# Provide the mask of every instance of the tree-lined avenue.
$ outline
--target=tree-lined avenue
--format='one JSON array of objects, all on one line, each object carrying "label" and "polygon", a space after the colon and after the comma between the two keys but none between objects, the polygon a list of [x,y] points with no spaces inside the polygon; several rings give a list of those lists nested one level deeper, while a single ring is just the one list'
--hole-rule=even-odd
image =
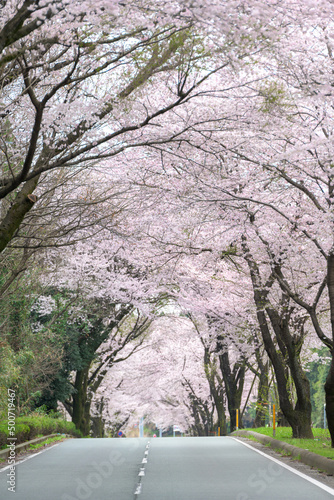
[{"label": "tree-lined avenue", "polygon": [[[278,462],[261,454],[233,438],[223,438],[205,438],[123,439],[93,439],[69,440],[19,464],[16,469],[16,500],[82,500],[92,498],[99,500],[206,500],[264,500],[269,498],[273,500],[310,499],[325,500],[334,497],[334,490],[313,480],[308,480]],[[5,500],[12,498],[13,493],[7,491],[7,469],[0,474],[0,484],[1,498]]]}]

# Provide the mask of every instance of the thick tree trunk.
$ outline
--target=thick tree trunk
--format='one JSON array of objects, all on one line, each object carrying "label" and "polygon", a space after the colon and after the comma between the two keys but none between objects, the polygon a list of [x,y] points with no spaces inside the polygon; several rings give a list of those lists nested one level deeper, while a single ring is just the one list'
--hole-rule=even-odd
[{"label": "thick tree trunk", "polygon": [[218,416],[218,426],[220,429],[220,435],[222,436],[226,436],[227,434],[227,429],[226,420],[225,409],[223,399],[220,399],[222,400],[215,403],[215,404]]},{"label": "thick tree trunk", "polygon": [[91,427],[91,398],[90,400],[88,395],[87,394],[84,408],[84,429],[83,433],[87,436],[90,435]]},{"label": "thick tree trunk", "polygon": [[40,176],[37,176],[25,183],[20,191],[16,196],[15,200],[12,205],[8,209],[6,214],[0,225],[0,253],[4,250],[12,239],[27,213],[31,210],[37,200],[36,196],[32,194],[36,188]]},{"label": "thick tree trunk", "polygon": [[[289,320],[288,313],[280,314],[274,309],[267,307],[266,309],[276,336],[281,352],[285,353],[285,359],[281,358],[279,362],[287,362],[296,389],[297,401],[294,408],[281,408],[291,425],[294,438],[300,438],[313,439],[311,414],[312,410],[310,391],[310,385],[308,380],[301,365],[300,356],[300,352],[302,340],[295,340],[291,334],[289,328]],[[285,304],[287,311],[289,299],[284,294],[282,298],[282,303]],[[286,376],[286,388],[288,383],[288,376]],[[302,339],[304,335],[300,335],[298,338]],[[278,386],[278,393],[282,388]]]},{"label": "thick tree trunk", "polygon": [[195,423],[196,428],[197,430],[198,436],[210,436],[214,432],[212,414],[206,404],[198,400],[194,397],[191,397],[192,401],[192,413]]},{"label": "thick tree trunk", "polygon": [[92,437],[97,438],[103,438],[105,434],[104,426],[104,422],[102,418],[102,416],[97,416],[95,417],[91,417],[92,429]]},{"label": "thick tree trunk", "polygon": [[[84,436],[88,436],[90,432],[90,421],[89,410],[87,414],[87,383],[88,379],[89,367],[77,371],[74,385],[75,391],[73,394],[72,416],[72,420],[78,430],[80,430]],[[90,403],[89,406],[90,409]]]},{"label": "thick tree trunk", "polygon": [[[91,416],[89,415],[90,420],[91,424],[91,431],[92,437],[97,438],[103,438],[105,434],[105,425],[103,417],[104,400],[103,396],[97,404],[96,402],[96,411],[99,415]],[[90,412],[90,408],[91,404],[89,407],[89,414]]]},{"label": "thick tree trunk", "polygon": [[294,366],[291,370],[297,393],[297,402],[294,409],[295,417],[291,420],[295,420],[294,427],[292,427],[293,431],[293,437],[312,439],[314,438],[312,430],[312,409],[310,391],[310,384],[298,361],[298,366]]},{"label": "thick tree trunk", "polygon": [[229,414],[230,416],[230,432],[236,431],[236,410],[239,410],[239,418],[238,427],[242,429],[242,423],[240,415],[240,407],[243,388],[245,375],[245,366],[243,362],[234,364],[233,371],[231,369],[229,357],[227,351],[219,356],[220,366],[223,377],[226,393]]},{"label": "thick tree trunk", "polygon": [[212,362],[209,349],[204,345],[204,364],[206,377],[208,381],[210,389],[210,393],[213,399],[218,416],[218,420],[217,424],[220,429],[220,435],[227,435],[227,430],[225,409],[224,400],[224,391],[222,385],[222,381],[220,377],[218,377],[216,364]]},{"label": "thick tree trunk", "polygon": [[194,431],[193,431],[195,436],[206,436],[205,431],[203,428],[199,412],[196,403],[191,404],[191,413],[194,419],[194,423],[192,427],[193,427]]},{"label": "thick tree trunk", "polygon": [[[294,438],[313,438],[311,423],[311,408],[309,383],[301,368],[294,367],[291,371],[292,376],[296,387],[298,400],[294,409],[290,398],[288,388],[288,382],[286,374],[286,362],[281,353],[277,352],[271,337],[265,314],[263,309],[257,313],[262,334],[265,347],[273,365],[277,383],[277,388],[279,396],[279,401],[281,410],[291,426]],[[293,361],[297,365],[297,358]],[[288,366],[291,370],[291,365]]]},{"label": "thick tree trunk", "polygon": [[[326,405],[326,412],[328,428],[330,433],[332,446],[334,449],[334,371],[333,348],[331,352],[332,358],[330,368],[328,374],[325,385]],[[330,304],[331,327],[332,331],[332,337],[334,342],[334,254],[329,254],[327,261],[327,284],[329,296]]]},{"label": "thick tree trunk", "polygon": [[[254,260],[244,239],[243,246],[245,258],[249,266],[253,287],[254,299],[257,310],[257,317],[265,349],[272,363],[276,378],[280,407],[282,412],[288,421],[292,429],[293,437],[298,438],[313,438],[311,423],[311,413],[310,390],[309,383],[302,369],[299,357],[300,349],[300,341],[295,341],[289,330],[288,297],[283,293],[281,306],[282,312],[278,313],[277,309],[273,309],[268,301],[268,287],[263,287],[261,281],[259,268]],[[289,367],[295,386],[297,394],[297,402],[294,408],[290,397],[286,372],[286,364]],[[277,342],[279,349],[277,350],[271,335],[267,319],[267,315],[269,317]]]}]

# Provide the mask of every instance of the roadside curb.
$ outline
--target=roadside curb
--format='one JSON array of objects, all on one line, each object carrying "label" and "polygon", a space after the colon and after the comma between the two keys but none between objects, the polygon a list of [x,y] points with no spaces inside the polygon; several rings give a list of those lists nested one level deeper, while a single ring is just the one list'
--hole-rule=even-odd
[{"label": "roadside curb", "polygon": [[263,444],[269,445],[273,450],[278,451],[283,450],[293,457],[297,458],[306,465],[322,470],[330,475],[334,475],[334,460],[330,458],[324,457],[289,444],[261,434],[251,431],[239,430],[229,434],[233,437],[244,437],[246,438],[251,436]]},{"label": "roadside curb", "polygon": [[[62,434],[50,434],[52,435],[43,436],[15,446],[15,453],[17,454],[27,449],[28,449],[31,444],[37,444],[51,438],[61,435]],[[9,455],[11,450],[8,446],[8,448],[0,451],[0,458],[6,459]],[[70,435],[64,434],[65,437],[69,436]]]}]

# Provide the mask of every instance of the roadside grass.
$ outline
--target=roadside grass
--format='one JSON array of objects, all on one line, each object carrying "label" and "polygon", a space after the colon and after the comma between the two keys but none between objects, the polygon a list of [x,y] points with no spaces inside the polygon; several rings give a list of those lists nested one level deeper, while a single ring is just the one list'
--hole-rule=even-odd
[{"label": "roadside grass", "polygon": [[61,435],[50,438],[49,438],[39,443],[29,445],[29,449],[34,450],[45,447],[47,445],[58,441],[62,441],[65,437],[65,435]]},{"label": "roadside grass", "polygon": [[[39,443],[34,444],[30,444],[29,447],[24,450],[17,451],[17,456],[20,457],[22,453],[24,454],[28,452],[33,452],[43,448],[49,445],[54,443],[63,441],[64,439],[69,437],[70,436],[65,434],[61,434],[51,438],[49,438],[45,439]],[[8,460],[7,456],[3,458],[1,456],[0,461],[0,468],[1,468],[7,464]],[[39,435],[36,437],[43,437],[43,435]]]},{"label": "roadside grass", "polygon": [[[331,446],[331,441],[328,429],[324,429],[316,428],[312,429],[314,437],[314,439],[298,439],[292,438],[292,429],[289,427],[277,427],[276,432],[275,439],[288,443],[299,448],[301,448],[328,458],[334,459],[334,450]],[[260,428],[248,429],[256,432],[273,438],[273,429],[269,427],[262,427]]]}]

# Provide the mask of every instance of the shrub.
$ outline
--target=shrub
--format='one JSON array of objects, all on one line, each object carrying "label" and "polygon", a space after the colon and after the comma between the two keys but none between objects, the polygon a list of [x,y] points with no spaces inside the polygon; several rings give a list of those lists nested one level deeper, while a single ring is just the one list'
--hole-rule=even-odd
[{"label": "shrub", "polygon": [[[57,419],[53,417],[34,414],[29,416],[19,417],[16,419],[15,426],[15,431],[16,445],[33,439],[40,435],[46,435],[59,433],[60,434],[68,434],[77,437],[82,437],[82,433],[76,429],[74,422],[67,422],[61,419]],[[9,437],[8,424],[7,420],[0,423],[0,448],[7,448],[7,439]]]},{"label": "shrub", "polygon": [[15,428],[15,435],[13,436],[9,435],[8,425],[7,421],[0,424],[0,448],[6,448],[8,443],[7,438],[12,437],[16,437],[16,444],[18,444],[29,440],[30,432],[31,430],[29,425],[21,423],[16,423]]}]

